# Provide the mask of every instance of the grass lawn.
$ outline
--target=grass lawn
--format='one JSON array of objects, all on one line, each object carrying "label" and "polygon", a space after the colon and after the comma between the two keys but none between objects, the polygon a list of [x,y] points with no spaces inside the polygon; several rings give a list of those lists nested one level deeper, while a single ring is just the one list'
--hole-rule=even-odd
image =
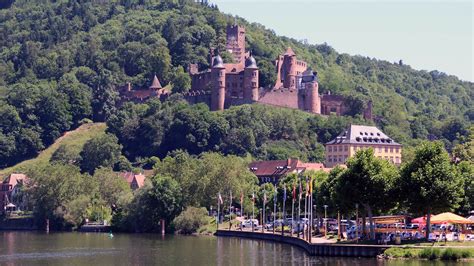
[{"label": "grass lawn", "polygon": [[105,123],[91,123],[82,125],[76,129],[65,133],[59,138],[50,146],[44,150],[40,152],[38,156],[34,158],[21,162],[11,167],[6,168],[0,170],[0,180],[4,178],[11,173],[16,171],[20,171],[31,166],[48,162],[54,152],[62,143],[74,150],[80,151],[85,143],[87,141],[93,137],[105,133],[106,127]]}]

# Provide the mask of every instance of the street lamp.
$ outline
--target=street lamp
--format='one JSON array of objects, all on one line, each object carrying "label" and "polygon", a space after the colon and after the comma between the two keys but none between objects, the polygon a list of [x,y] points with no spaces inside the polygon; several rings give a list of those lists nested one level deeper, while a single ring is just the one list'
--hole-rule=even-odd
[{"label": "street lamp", "polygon": [[324,206],[325,214],[325,218],[324,222],[325,230],[325,236],[327,239],[327,228],[328,230],[327,225],[327,211],[328,205],[324,205],[323,208]]}]

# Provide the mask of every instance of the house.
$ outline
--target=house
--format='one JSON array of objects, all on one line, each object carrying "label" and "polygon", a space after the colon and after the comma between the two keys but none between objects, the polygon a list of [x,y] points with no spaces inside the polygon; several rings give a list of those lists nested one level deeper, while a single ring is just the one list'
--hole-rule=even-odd
[{"label": "house", "polygon": [[127,182],[132,190],[135,190],[140,188],[143,187],[146,178],[145,175],[141,174],[136,174],[132,172],[123,172],[119,173],[120,178],[121,177]]},{"label": "house", "polygon": [[320,163],[306,163],[299,160],[290,158],[286,160],[255,161],[250,163],[249,167],[250,171],[254,173],[258,178],[260,184],[265,183],[270,183],[277,184],[281,178],[291,173],[296,173],[298,174],[309,170],[329,172],[332,168],[326,168],[324,164]]},{"label": "house", "polygon": [[402,162],[401,158],[402,146],[386,135],[381,130],[374,126],[356,125],[350,125],[347,129],[342,132],[334,139],[325,144],[326,152],[326,165],[329,167],[345,164],[349,158],[353,156],[357,151],[362,149],[373,148],[375,157],[386,159],[399,166]]},{"label": "house", "polygon": [[18,207],[21,205],[21,199],[18,199],[14,196],[18,195],[20,187],[24,185],[28,179],[25,174],[17,173],[11,173],[0,185],[0,204],[1,208],[0,212],[5,211],[8,204],[12,204]]}]

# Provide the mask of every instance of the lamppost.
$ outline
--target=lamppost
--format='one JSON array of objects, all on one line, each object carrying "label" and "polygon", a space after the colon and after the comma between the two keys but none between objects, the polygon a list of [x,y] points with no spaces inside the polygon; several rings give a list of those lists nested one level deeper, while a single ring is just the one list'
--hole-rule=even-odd
[{"label": "lamppost", "polygon": [[324,224],[325,228],[325,238],[327,238],[327,228],[328,230],[327,225],[327,211],[328,205],[324,205],[323,208],[324,206],[325,214]]},{"label": "lamppost", "polygon": [[355,204],[356,208],[356,241],[358,244],[359,236],[359,225],[358,210],[359,204],[357,203]]}]

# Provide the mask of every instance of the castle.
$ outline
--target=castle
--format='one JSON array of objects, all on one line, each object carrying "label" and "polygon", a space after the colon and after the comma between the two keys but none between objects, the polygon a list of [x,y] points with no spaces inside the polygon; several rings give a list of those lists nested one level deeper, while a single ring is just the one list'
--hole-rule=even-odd
[{"label": "castle", "polygon": [[[277,79],[272,88],[260,88],[259,83],[259,70],[255,59],[245,48],[245,28],[237,25],[228,25],[227,30],[227,40],[226,49],[233,57],[235,63],[224,63],[221,57],[210,50],[210,68],[199,72],[197,64],[190,64],[189,71],[192,81],[191,90],[183,96],[190,104],[201,103],[206,103],[212,111],[222,110],[234,105],[250,103],[257,103],[303,110],[311,113],[327,115],[331,114],[344,115],[349,111],[345,96],[328,94],[320,95],[319,90],[317,73],[312,71],[304,61],[297,59],[296,53],[289,47],[284,54],[280,55],[274,62]],[[372,120],[372,103],[368,102],[367,107],[363,113],[364,118]]]},{"label": "castle", "polygon": [[[210,50],[209,59],[210,68],[200,71],[197,64],[190,64],[187,69],[191,77],[191,90],[183,95],[190,104],[203,103],[207,104],[213,112],[231,107],[229,106],[256,103],[298,109],[317,114],[330,115],[328,114],[344,115],[350,112],[346,97],[339,95],[333,95],[329,93],[321,95],[319,89],[317,72],[313,72],[306,62],[298,59],[295,52],[290,47],[275,60],[274,64],[277,78],[275,84],[269,88],[263,88],[259,86],[259,70],[256,60],[245,48],[245,28],[237,25],[227,25],[226,49],[233,57],[233,63],[224,63],[220,55],[215,55],[213,49]],[[152,97],[158,97],[163,100],[170,94],[162,88],[156,75],[151,86],[148,88],[133,90],[130,84],[119,89],[122,102],[129,101],[142,102]],[[372,103],[369,101],[362,115],[368,120],[372,120]]]}]

